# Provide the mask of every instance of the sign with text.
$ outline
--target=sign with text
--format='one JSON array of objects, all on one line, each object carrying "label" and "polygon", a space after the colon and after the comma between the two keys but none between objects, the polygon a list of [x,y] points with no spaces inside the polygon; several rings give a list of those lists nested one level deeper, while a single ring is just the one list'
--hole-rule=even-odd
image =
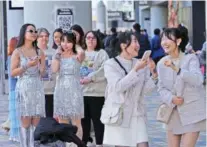
[{"label": "sign with text", "polygon": [[61,28],[66,31],[69,31],[74,22],[74,12],[72,8],[57,8],[56,13],[56,28]]}]

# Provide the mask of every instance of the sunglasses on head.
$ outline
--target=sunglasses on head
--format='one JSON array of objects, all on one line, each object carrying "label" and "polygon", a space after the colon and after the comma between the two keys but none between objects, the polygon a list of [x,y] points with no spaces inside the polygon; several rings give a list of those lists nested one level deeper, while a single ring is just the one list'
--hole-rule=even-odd
[{"label": "sunglasses on head", "polygon": [[32,30],[29,30],[26,32],[35,33],[36,35],[37,31]]}]

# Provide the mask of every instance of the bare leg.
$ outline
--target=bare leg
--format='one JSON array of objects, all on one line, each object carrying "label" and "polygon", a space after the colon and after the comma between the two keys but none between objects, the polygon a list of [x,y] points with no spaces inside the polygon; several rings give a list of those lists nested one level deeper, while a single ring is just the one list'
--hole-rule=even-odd
[{"label": "bare leg", "polygon": [[83,131],[82,130],[81,119],[76,119],[78,120],[72,120],[72,124],[77,126],[78,128],[77,135],[82,141]]},{"label": "bare leg", "polygon": [[180,147],[181,137],[181,135],[175,135],[170,131],[167,132],[168,142],[168,147]]},{"label": "bare leg", "polygon": [[199,136],[199,132],[190,132],[192,133],[187,133],[183,135],[182,141],[183,147],[195,147],[197,140]]}]

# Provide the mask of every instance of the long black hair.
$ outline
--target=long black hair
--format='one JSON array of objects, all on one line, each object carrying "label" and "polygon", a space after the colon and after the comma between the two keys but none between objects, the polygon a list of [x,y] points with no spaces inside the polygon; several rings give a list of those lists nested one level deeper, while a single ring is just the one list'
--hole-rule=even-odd
[{"label": "long black hair", "polygon": [[76,38],[75,34],[71,31],[67,32],[64,32],[62,36],[61,37],[61,42],[63,42],[66,38],[67,40],[67,41],[72,43],[73,44],[73,48],[72,49],[73,53],[77,54],[75,53],[77,53],[75,45],[76,45]]},{"label": "long black hair", "polygon": [[59,28],[55,29],[55,31],[53,33],[53,43],[52,47],[53,49],[57,49],[58,47],[54,41],[54,35],[56,32],[60,32],[58,33],[63,34],[63,30],[60,28]]},{"label": "long black hair", "polygon": [[81,47],[83,44],[84,31],[83,30],[81,26],[77,24],[76,24],[74,25],[69,29],[72,30],[77,31],[80,35],[80,39],[78,43]]},{"label": "long black hair", "polygon": [[100,38],[99,39],[98,35],[96,31],[89,31],[85,34],[84,39],[83,49],[87,50],[85,49],[87,49],[86,38],[89,33],[92,33],[96,39],[97,41],[96,48],[95,46],[95,51],[98,51],[102,48]]},{"label": "long black hair", "polygon": [[121,45],[121,43],[125,43],[127,45],[126,48],[131,44],[133,34],[135,37],[135,34],[131,32],[123,32],[119,34],[115,39],[111,40],[110,46],[119,54],[122,52]]},{"label": "long black hair", "polygon": [[[182,50],[180,51],[185,52],[186,46],[188,43],[189,39],[187,29],[185,27],[181,27],[181,26],[177,28],[166,28],[163,32],[161,36],[161,39],[164,35],[165,36],[169,39],[176,43],[177,39],[181,39],[182,40],[179,46],[178,45],[179,50]],[[172,36],[175,38],[174,40],[172,37]]]},{"label": "long black hair", "polygon": [[[24,45],[25,43],[25,37],[26,31],[28,26],[32,26],[36,29],[35,25],[34,24],[30,24],[28,23],[26,24],[25,24],[21,27],[19,35],[19,39],[16,47],[18,48]],[[36,40],[32,42],[33,48],[34,46],[37,50],[37,38]]]}]

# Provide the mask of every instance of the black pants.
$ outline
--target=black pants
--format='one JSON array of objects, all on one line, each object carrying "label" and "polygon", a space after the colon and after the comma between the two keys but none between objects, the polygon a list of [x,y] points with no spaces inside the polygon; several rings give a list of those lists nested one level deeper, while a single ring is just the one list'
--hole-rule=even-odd
[{"label": "black pants", "polygon": [[52,94],[50,95],[45,95],[45,107],[46,117],[53,117],[53,95]]},{"label": "black pants", "polygon": [[104,130],[104,126],[101,122],[100,120],[101,112],[104,102],[104,97],[91,97],[85,96],[84,99],[84,111],[85,115],[81,122],[82,123],[83,135],[83,141],[86,145],[90,136],[91,124],[91,118],[93,123],[95,133],[96,143],[98,145],[102,145],[103,141]]}]

